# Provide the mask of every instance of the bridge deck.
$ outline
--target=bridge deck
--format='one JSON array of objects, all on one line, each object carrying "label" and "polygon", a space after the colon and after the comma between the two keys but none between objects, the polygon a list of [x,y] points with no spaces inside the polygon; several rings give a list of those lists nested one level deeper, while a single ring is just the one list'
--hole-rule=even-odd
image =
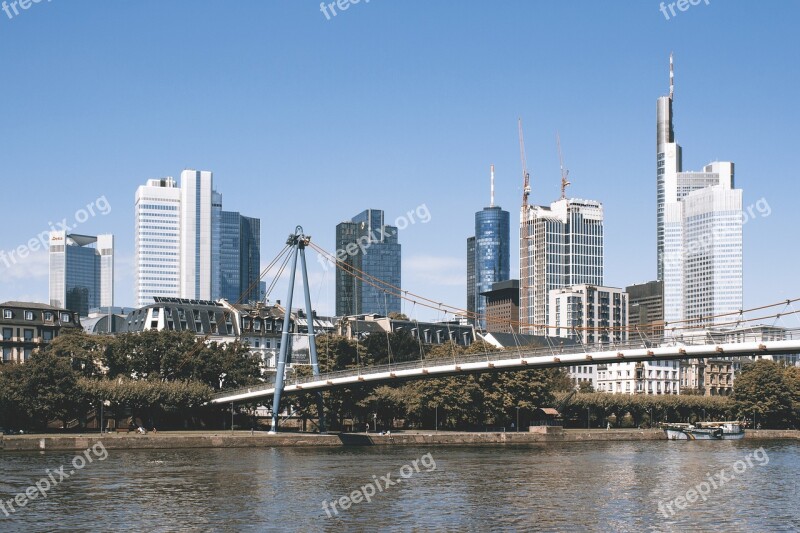
[{"label": "bridge deck", "polygon": [[[323,390],[361,383],[377,384],[402,380],[419,379],[495,371],[517,371],[526,369],[605,364],[651,360],[670,360],[763,355],[768,353],[781,354],[800,353],[800,335],[797,339],[774,341],[750,341],[720,344],[677,344],[648,347],[641,342],[615,346],[596,351],[586,350],[579,346],[557,352],[547,347],[530,350],[506,351],[457,356],[453,358],[440,358],[341,371],[312,376],[287,377],[284,387],[284,393],[292,393]],[[273,396],[275,392],[274,382],[224,392],[213,397],[211,403],[220,404],[253,400]]]}]

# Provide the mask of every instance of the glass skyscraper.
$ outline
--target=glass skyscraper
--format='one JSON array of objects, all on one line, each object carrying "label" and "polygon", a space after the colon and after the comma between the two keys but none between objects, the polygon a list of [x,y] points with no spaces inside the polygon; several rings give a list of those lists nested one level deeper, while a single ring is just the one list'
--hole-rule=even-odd
[{"label": "glass skyscraper", "polygon": [[[481,329],[486,329],[486,297],[480,294],[491,290],[494,283],[508,280],[510,276],[510,214],[499,207],[493,205],[475,213],[475,234],[474,241],[468,240],[468,311],[475,312],[470,316],[471,322]],[[470,283],[470,269],[474,274],[474,281]],[[470,268],[470,261],[474,266]]]},{"label": "glass skyscraper", "polygon": [[82,316],[88,316],[89,310],[93,308],[113,306],[114,262],[114,248],[113,235],[87,236],[67,233],[63,231],[51,232],[49,249],[50,271],[50,305],[60,308],[65,308],[78,313]]},{"label": "glass skyscraper", "polygon": [[219,297],[226,299],[232,303],[256,301],[260,301],[260,284],[256,282],[260,279],[260,220],[256,218],[246,217],[237,212],[221,211],[220,236],[220,257],[219,261],[220,279]]},{"label": "glass skyscraper", "polygon": [[[670,61],[670,94],[657,99],[657,173],[658,279],[663,281],[664,320],[669,323],[698,319],[739,310],[743,304],[743,290],[742,191],[735,188],[733,162],[711,162],[699,172],[683,172],[682,167],[682,150],[675,140],[673,124],[673,104],[674,94],[673,61],[671,56]],[[693,325],[713,325],[717,320],[709,319],[691,323]]]},{"label": "glass skyscraper", "polygon": [[[398,241],[398,228],[385,224],[383,210],[367,209],[350,220],[336,225],[336,233],[337,259],[355,269],[356,276],[340,268],[336,268],[336,315],[341,316],[364,314],[374,314],[387,315],[393,312],[399,313],[401,309],[400,297],[384,290],[382,282],[397,288],[401,287],[401,246]],[[381,281],[376,283],[370,276]]]}]

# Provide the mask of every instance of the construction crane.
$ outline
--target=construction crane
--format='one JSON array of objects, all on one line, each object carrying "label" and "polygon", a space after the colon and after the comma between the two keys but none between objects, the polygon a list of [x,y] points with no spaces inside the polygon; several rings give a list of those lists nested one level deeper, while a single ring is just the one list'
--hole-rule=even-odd
[{"label": "construction crane", "polygon": [[523,175],[523,187],[522,208],[524,212],[528,205],[528,199],[530,192],[530,177],[527,168],[522,124],[521,117],[518,121],[519,138],[521,159]]},{"label": "construction crane", "polygon": [[557,130],[557,143],[559,159],[560,163],[561,179],[561,199],[566,199],[566,189],[571,183],[567,179],[569,174],[569,170],[564,168],[564,163],[560,140],[560,136]]}]

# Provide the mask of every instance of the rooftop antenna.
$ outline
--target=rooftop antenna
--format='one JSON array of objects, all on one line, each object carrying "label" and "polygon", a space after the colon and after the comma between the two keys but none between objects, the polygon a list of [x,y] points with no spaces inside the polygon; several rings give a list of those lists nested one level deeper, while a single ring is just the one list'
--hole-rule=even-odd
[{"label": "rooftop antenna", "polygon": [[530,185],[530,176],[528,172],[525,151],[522,122],[520,117],[518,120],[519,139],[523,176],[523,191],[522,206],[523,210],[527,208],[528,204],[528,198],[531,190]]},{"label": "rooftop antenna", "polygon": [[491,192],[490,207],[494,207],[494,165],[492,164],[490,168],[491,168],[490,174],[491,188]]},{"label": "rooftop antenna", "polygon": [[560,164],[561,176],[561,199],[566,199],[566,187],[572,184],[567,179],[569,172],[569,170],[564,167],[563,155],[562,152],[559,134],[557,130],[557,144]]},{"label": "rooftop antenna", "polygon": [[671,51],[670,58],[670,91],[669,96],[672,101],[674,98],[674,69],[673,54]]}]

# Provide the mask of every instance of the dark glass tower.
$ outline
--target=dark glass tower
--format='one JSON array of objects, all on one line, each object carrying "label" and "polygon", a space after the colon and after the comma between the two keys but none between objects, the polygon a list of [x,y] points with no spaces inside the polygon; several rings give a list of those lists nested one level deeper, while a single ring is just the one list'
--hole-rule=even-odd
[{"label": "dark glass tower", "polygon": [[370,276],[395,287],[401,287],[401,246],[398,241],[398,231],[396,227],[385,225],[383,210],[369,209],[336,226],[337,258],[356,270],[357,277],[341,269],[336,269],[336,315],[341,316],[364,314],[376,314],[385,315],[402,310],[399,296],[387,292],[367,281],[382,285],[370,278]]},{"label": "dark glass tower", "polygon": [[220,297],[226,299],[232,303],[240,302],[258,301],[260,298],[258,281],[260,277],[260,219],[243,216],[236,212],[221,211],[220,228],[220,257],[219,261],[220,277]]},{"label": "dark glass tower", "polygon": [[[477,315],[471,315],[471,322],[481,329],[486,329],[486,297],[480,294],[490,291],[494,283],[510,279],[510,214],[498,206],[494,206],[494,168],[492,165],[492,194],[490,206],[475,214],[475,237],[468,239],[468,285],[467,289],[468,303],[468,311],[472,311]],[[470,274],[474,272],[474,280]]]}]

